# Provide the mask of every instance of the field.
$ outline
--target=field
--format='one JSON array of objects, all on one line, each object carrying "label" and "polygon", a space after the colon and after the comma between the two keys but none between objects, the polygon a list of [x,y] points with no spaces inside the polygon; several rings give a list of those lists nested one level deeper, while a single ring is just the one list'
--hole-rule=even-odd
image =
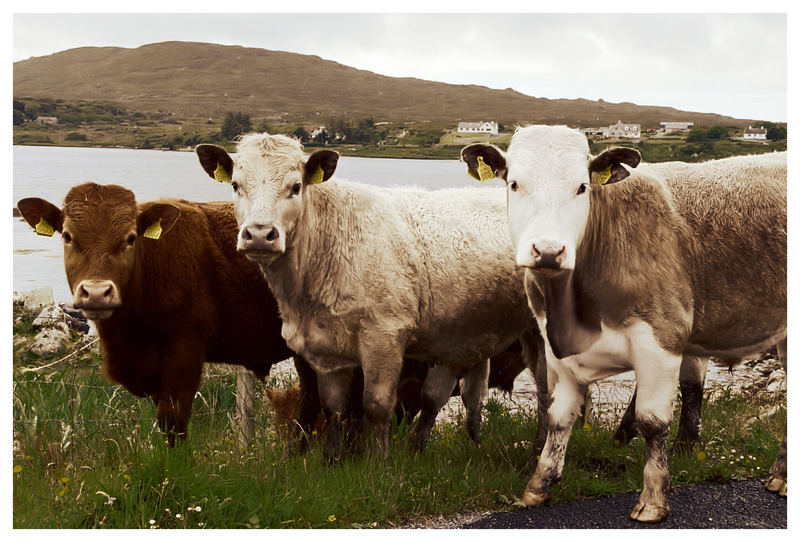
[{"label": "field", "polygon": [[[458,424],[442,423],[436,426],[428,450],[416,456],[406,445],[407,425],[394,428],[391,457],[387,462],[366,452],[333,466],[325,463],[319,442],[306,454],[289,455],[265,400],[257,410],[255,444],[244,451],[236,447],[233,426],[235,374],[228,366],[209,367],[195,400],[188,441],[172,451],[156,427],[152,402],[137,398],[101,376],[102,359],[93,346],[77,333],[65,350],[43,360],[27,351],[32,336],[31,315],[15,305],[13,411],[13,524],[15,528],[377,528],[397,527],[426,516],[447,516],[472,511],[511,509],[530,475],[525,470],[536,422],[534,410],[511,413],[495,400],[485,405],[483,443],[473,444]],[[775,459],[786,422],[785,408],[772,418],[751,420],[765,410],[786,401],[726,394],[704,407],[702,443],[690,454],[671,457],[672,480],[677,485],[763,476]],[[576,424],[567,456],[563,480],[553,493],[554,502],[640,490],[644,444],[639,437],[628,448],[613,445],[613,428]],[[259,398],[267,386],[288,386],[291,382],[272,379],[258,386]]]}]

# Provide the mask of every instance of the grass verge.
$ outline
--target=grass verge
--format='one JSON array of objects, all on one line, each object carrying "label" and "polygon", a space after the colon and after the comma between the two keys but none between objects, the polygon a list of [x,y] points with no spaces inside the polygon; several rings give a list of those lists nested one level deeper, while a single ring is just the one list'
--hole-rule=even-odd
[{"label": "grass verge", "polygon": [[[245,451],[236,448],[231,421],[235,403],[235,373],[220,367],[210,367],[195,401],[188,442],[170,451],[156,427],[153,404],[107,382],[100,373],[101,356],[88,350],[44,370],[23,372],[23,368],[48,365],[64,353],[42,360],[31,358],[22,339],[14,348],[14,447],[13,524],[15,528],[249,528],[314,527],[351,528],[392,527],[427,515],[452,515],[469,511],[510,509],[530,476],[524,471],[536,426],[534,412],[510,413],[496,400],[486,404],[483,443],[473,444],[458,424],[439,424],[435,429],[427,451],[415,456],[406,445],[407,426],[395,427],[391,459],[385,461],[367,452],[331,467],[324,462],[319,442],[307,454],[285,457],[285,447],[272,422],[272,414],[266,406],[258,410],[256,443]],[[680,485],[763,476],[774,460],[787,419],[784,408],[772,419],[746,422],[774,403],[729,395],[704,407],[702,442],[691,455],[671,457],[673,483]],[[641,488],[644,442],[638,437],[629,447],[614,447],[611,427],[575,426],[568,451],[563,480],[553,493],[554,502],[635,491]],[[33,333],[28,315],[15,322],[15,333],[23,338]],[[260,385],[259,397],[265,386],[280,385],[273,380]]]}]

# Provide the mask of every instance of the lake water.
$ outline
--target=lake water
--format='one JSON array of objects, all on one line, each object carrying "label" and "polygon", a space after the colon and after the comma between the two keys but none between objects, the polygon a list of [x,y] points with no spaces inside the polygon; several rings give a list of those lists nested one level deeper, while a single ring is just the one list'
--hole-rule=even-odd
[{"label": "lake water", "polygon": [[[195,154],[190,152],[169,152],[148,150],[14,146],[13,151],[13,204],[24,197],[41,197],[60,206],[68,190],[74,185],[89,181],[101,184],[119,184],[132,190],[140,203],[165,197],[178,197],[196,201],[230,200],[230,185],[214,182],[203,171]],[[478,183],[467,175],[465,164],[452,160],[412,160],[341,157],[335,177],[380,186],[416,185],[429,190],[454,187],[499,185],[500,181]],[[64,273],[61,240],[57,233],[51,238],[36,235],[23,219],[17,217],[14,221],[13,244],[13,290],[20,292],[44,286],[51,286],[57,302],[69,302],[72,298]]]}]

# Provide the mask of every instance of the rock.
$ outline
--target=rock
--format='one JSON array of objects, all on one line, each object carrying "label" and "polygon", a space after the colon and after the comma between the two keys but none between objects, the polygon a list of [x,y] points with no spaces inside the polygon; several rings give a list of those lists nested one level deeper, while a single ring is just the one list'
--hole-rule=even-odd
[{"label": "rock", "polygon": [[32,322],[32,326],[37,329],[45,327],[51,327],[60,322],[65,322],[66,315],[58,306],[50,305],[43,308]]},{"label": "rock", "polygon": [[40,357],[53,354],[59,351],[70,338],[71,333],[65,322],[60,322],[54,326],[42,329],[36,336],[33,343],[30,348],[31,352]]},{"label": "rock", "polygon": [[782,369],[778,369],[770,374],[769,378],[767,382],[766,391],[769,393],[776,393],[782,390],[785,382],[785,373]]},{"label": "rock", "polygon": [[25,308],[30,311],[36,311],[54,304],[54,300],[52,290],[50,287],[44,287],[21,293],[16,300],[22,302]]}]

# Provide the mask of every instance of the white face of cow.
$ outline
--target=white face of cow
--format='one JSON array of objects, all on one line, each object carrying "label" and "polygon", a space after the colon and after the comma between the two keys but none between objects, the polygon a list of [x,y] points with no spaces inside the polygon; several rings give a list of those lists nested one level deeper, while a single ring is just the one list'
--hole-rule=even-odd
[{"label": "white face of cow", "polygon": [[578,247],[583,238],[589,218],[591,185],[592,176],[600,173],[606,183],[617,182],[629,174],[620,164],[638,165],[640,157],[637,151],[629,149],[612,149],[592,159],[585,136],[578,131],[562,126],[530,126],[517,130],[505,155],[499,149],[483,144],[470,145],[462,151],[462,159],[466,162],[474,177],[482,161],[491,168],[493,174],[505,178],[507,185],[509,227],[517,265],[527,267],[540,274],[555,274],[574,269]]},{"label": "white face of cow", "polygon": [[305,161],[300,143],[286,136],[262,134],[249,134],[239,141],[235,163],[220,147],[201,145],[196,149],[201,163],[210,176],[222,181],[231,183],[235,213],[240,230],[236,248],[250,259],[267,267],[286,251],[301,218],[307,186],[328,179],[335,169],[339,156],[331,151],[318,151]]},{"label": "white face of cow", "polygon": [[574,268],[576,252],[586,226],[589,214],[589,151],[586,139],[580,132],[560,127],[534,126],[519,130],[512,140],[507,156],[508,213],[510,233],[516,252],[516,264],[544,273],[553,273]]}]

